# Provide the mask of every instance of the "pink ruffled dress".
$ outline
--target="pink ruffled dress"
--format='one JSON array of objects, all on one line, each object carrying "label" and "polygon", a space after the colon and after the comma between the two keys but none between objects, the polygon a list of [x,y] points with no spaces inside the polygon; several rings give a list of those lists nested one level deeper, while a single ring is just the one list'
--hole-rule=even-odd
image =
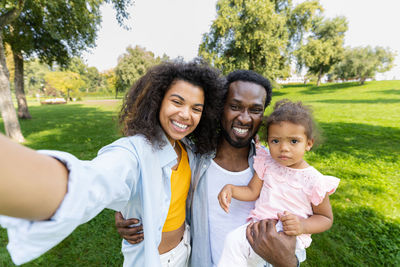
[{"label": "pink ruffled dress", "polygon": [[[304,169],[294,169],[281,165],[275,161],[265,149],[257,149],[257,153],[254,159],[254,168],[257,174],[263,181],[263,186],[258,199],[255,204],[255,208],[250,213],[249,218],[256,221],[266,219],[278,219],[277,214],[286,211],[297,215],[302,218],[307,218],[313,214],[311,203],[318,206],[322,201],[327,193],[332,194],[338,186],[340,180],[335,177],[323,175],[311,166]],[[297,237],[301,242],[304,248],[310,246],[312,240],[310,234],[303,234]]]}]

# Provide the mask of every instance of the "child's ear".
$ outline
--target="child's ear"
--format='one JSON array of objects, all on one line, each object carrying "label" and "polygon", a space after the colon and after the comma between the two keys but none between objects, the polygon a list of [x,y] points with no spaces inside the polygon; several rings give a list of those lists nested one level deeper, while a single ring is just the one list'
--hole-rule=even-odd
[{"label": "child's ear", "polygon": [[306,151],[310,151],[314,143],[314,139],[307,139]]}]

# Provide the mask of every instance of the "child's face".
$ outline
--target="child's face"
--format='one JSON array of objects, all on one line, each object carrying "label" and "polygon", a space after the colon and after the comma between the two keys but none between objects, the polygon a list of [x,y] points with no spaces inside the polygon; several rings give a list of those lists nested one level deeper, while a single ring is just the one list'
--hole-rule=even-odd
[{"label": "child's face", "polygon": [[275,160],[282,165],[293,168],[301,169],[307,167],[308,165],[303,159],[305,152],[310,150],[313,144],[313,140],[308,139],[306,135],[304,126],[298,124],[294,124],[290,122],[285,121],[278,124],[270,124],[268,131],[268,144],[271,156]]}]

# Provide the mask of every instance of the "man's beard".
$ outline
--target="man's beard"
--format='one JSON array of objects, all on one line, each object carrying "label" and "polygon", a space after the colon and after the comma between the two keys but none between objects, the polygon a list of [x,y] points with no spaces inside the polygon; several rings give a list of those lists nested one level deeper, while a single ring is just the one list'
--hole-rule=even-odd
[{"label": "man's beard", "polygon": [[249,146],[252,140],[255,136],[257,132],[256,130],[254,134],[254,135],[250,137],[247,139],[240,140],[236,141],[231,138],[226,130],[222,127],[221,126],[222,135],[225,140],[232,146],[236,148],[243,148]]}]

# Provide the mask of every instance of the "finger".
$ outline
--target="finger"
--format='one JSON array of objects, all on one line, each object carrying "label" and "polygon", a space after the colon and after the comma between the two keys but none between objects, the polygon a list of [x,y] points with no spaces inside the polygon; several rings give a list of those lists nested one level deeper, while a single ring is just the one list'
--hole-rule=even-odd
[{"label": "finger", "polygon": [[136,218],[132,218],[125,220],[123,217],[121,212],[116,212],[115,215],[115,223],[116,227],[128,227],[128,226],[140,223],[140,220]]},{"label": "finger", "polygon": [[276,227],[277,220],[267,220],[266,223],[266,232],[271,233],[275,233],[277,232]]},{"label": "finger", "polygon": [[255,245],[254,244],[253,235],[252,237],[253,228],[253,224],[255,223],[251,223],[247,226],[246,231],[246,236],[248,241],[251,246]]},{"label": "finger", "polygon": [[259,234],[259,227],[260,221],[259,221],[255,223],[254,224],[252,230],[253,237],[254,236],[258,236]]},{"label": "finger", "polygon": [[137,234],[133,236],[126,237],[126,238],[124,237],[125,240],[134,242],[136,241],[143,240],[144,238],[144,234],[142,233],[138,234]]},{"label": "finger", "polygon": [[135,240],[126,240],[127,242],[133,245],[137,244],[143,241],[145,239],[143,238],[139,238]]},{"label": "finger", "polygon": [[117,228],[119,234],[125,236],[130,236],[138,234],[143,232],[143,226],[141,225],[138,226],[130,227],[121,228]]}]

